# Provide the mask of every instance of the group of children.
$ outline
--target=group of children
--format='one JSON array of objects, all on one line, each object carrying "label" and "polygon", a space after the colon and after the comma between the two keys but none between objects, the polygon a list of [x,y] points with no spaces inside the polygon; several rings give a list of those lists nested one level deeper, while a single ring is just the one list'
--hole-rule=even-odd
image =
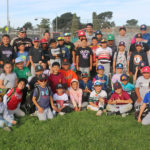
[{"label": "group of children", "polygon": [[[57,115],[63,115],[75,111],[79,112],[86,109],[95,111],[97,116],[101,116],[104,112],[107,115],[120,115],[123,117],[127,116],[133,108],[141,107],[138,117],[138,122],[142,122],[142,124],[150,124],[150,116],[149,112],[143,120],[142,114],[149,102],[150,106],[149,94],[150,72],[150,68],[148,62],[147,51],[144,50],[142,42],[136,42],[134,46],[134,50],[129,52],[125,50],[126,45],[124,41],[120,41],[118,47],[118,51],[112,51],[112,48],[108,46],[108,41],[105,39],[101,39],[99,43],[98,37],[92,37],[90,46],[84,31],[78,32],[79,38],[79,42],[74,44],[70,42],[70,34],[65,32],[64,37],[58,37],[57,42],[54,38],[48,42],[44,40],[40,40],[36,37],[34,38],[32,47],[27,51],[23,42],[18,43],[16,52],[10,44],[10,40],[9,35],[3,35],[2,39],[2,43],[0,47],[0,62],[1,66],[0,83],[0,127],[1,127],[9,131],[11,126],[16,124],[14,115],[22,117],[25,116],[26,110],[32,108],[32,116],[37,116],[39,120],[44,120],[51,119]],[[113,42],[114,38],[113,35],[108,35],[108,40]],[[138,34],[134,37],[140,38],[142,36]],[[96,35],[103,34],[97,31]]]}]

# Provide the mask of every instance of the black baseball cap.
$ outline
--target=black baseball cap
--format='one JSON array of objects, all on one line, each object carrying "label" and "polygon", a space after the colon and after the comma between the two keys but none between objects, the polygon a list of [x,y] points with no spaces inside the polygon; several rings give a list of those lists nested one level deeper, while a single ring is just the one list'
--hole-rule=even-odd
[{"label": "black baseball cap", "polygon": [[44,70],[42,66],[41,65],[37,65],[35,68],[35,72],[42,71]]},{"label": "black baseball cap", "polygon": [[126,27],[125,26],[121,26],[119,29],[119,31],[123,30],[126,31]]},{"label": "black baseball cap", "polygon": [[147,26],[144,24],[140,26],[140,30],[145,30],[143,31],[147,30]]},{"label": "black baseball cap", "polygon": [[18,47],[22,45],[25,45],[25,43],[21,41],[21,42],[18,43],[17,46]]},{"label": "black baseball cap", "polygon": [[20,28],[19,32],[24,33],[26,33],[26,28],[22,27],[24,28]]},{"label": "black baseball cap", "polygon": [[38,78],[38,80],[47,80],[49,78],[44,74],[40,74]]},{"label": "black baseball cap", "polygon": [[118,82],[114,83],[113,86],[114,90],[116,90],[122,88],[121,84]]},{"label": "black baseball cap", "polygon": [[57,66],[61,67],[59,66],[61,65],[57,62],[54,62],[52,65],[52,67]]},{"label": "black baseball cap", "polygon": [[129,80],[129,76],[126,74],[122,74],[120,78],[121,81],[128,81]]},{"label": "black baseball cap", "polygon": [[68,59],[64,58],[62,61],[62,65],[69,65],[70,63]]},{"label": "black baseball cap", "polygon": [[56,85],[56,89],[64,89],[64,86],[63,85],[59,83],[59,84]]},{"label": "black baseball cap", "polygon": [[56,43],[56,40],[55,39],[51,39],[49,43],[49,44]]}]

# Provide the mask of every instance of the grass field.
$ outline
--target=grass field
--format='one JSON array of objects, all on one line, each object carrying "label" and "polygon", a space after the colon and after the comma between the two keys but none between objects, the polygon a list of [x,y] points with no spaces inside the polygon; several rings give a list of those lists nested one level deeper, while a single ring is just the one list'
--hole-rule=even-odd
[{"label": "grass field", "polygon": [[106,116],[104,115],[100,117],[95,117],[95,112],[87,111],[81,112],[74,112],[70,114],[63,116],[56,116],[53,120],[49,120],[44,122],[40,122],[36,117],[31,117],[27,116],[23,118],[19,119],[18,125],[14,127],[12,132],[7,132],[1,129],[0,130],[0,150],[60,150],[150,150],[150,126],[143,126],[139,124],[134,120],[133,115],[127,116],[125,119],[120,116]]}]

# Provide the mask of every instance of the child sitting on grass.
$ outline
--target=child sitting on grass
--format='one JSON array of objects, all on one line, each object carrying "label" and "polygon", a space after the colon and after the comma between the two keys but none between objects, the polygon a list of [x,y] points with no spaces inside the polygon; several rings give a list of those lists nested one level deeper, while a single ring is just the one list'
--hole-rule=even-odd
[{"label": "child sitting on grass", "polygon": [[127,114],[132,108],[132,101],[128,93],[122,90],[122,87],[120,83],[118,82],[117,82],[113,84],[114,91],[115,91],[112,95],[108,102],[107,108],[106,106],[107,111],[110,111],[106,114],[110,115],[108,114],[121,114],[123,118],[124,117],[129,114]]},{"label": "child sitting on grass", "polygon": [[89,109],[93,111],[97,111],[96,115],[99,116],[101,116],[103,112],[106,102],[107,94],[103,89],[102,91],[102,83],[98,80],[97,79],[94,83],[94,90],[91,92],[89,100],[89,106],[88,104],[87,109]]},{"label": "child sitting on grass", "polygon": [[76,111],[80,111],[82,106],[82,91],[79,87],[79,83],[78,80],[74,79],[71,81],[71,85],[69,89],[69,93],[70,99],[73,105],[74,110]]},{"label": "child sitting on grass", "polygon": [[50,103],[53,109],[58,111],[56,107],[54,106],[53,102],[51,89],[47,86],[48,79],[46,75],[44,74],[40,74],[42,75],[39,75],[37,82],[38,82],[38,86],[34,89],[33,96],[32,100],[34,104],[36,107],[37,113],[37,117],[38,115],[39,120],[43,120],[43,121],[48,119],[52,119],[53,118],[53,114],[51,110],[50,105]]},{"label": "child sitting on grass", "polygon": [[63,85],[61,84],[57,84],[56,88],[56,92],[53,96],[54,105],[58,108],[57,109],[58,114],[63,115],[66,113],[68,113],[72,111],[72,109],[69,105],[69,101],[68,96],[64,91],[65,91]]}]

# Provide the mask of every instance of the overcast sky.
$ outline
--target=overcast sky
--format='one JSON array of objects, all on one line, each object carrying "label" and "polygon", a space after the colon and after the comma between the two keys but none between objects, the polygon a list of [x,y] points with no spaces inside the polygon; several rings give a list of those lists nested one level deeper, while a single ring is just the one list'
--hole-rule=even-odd
[{"label": "overcast sky", "polygon": [[[53,19],[58,15],[59,16],[64,13],[66,12],[70,12],[75,13],[79,16],[81,17],[81,21],[87,23],[87,22],[91,22],[92,18],[92,12],[94,11],[98,13],[98,14],[102,12],[108,11],[112,11],[113,13],[113,19],[111,20],[115,21],[116,25],[124,25],[128,19],[136,19],[139,21],[138,25],[145,24],[150,25],[150,0],[9,0],[9,13],[11,26],[16,27],[21,26],[26,22],[30,21],[31,22],[35,25],[40,22],[40,19],[41,18],[48,18],[52,20]],[[7,24],[6,5],[7,0],[0,0],[0,27],[2,27]],[[38,17],[39,19],[38,21],[33,20]]]}]

